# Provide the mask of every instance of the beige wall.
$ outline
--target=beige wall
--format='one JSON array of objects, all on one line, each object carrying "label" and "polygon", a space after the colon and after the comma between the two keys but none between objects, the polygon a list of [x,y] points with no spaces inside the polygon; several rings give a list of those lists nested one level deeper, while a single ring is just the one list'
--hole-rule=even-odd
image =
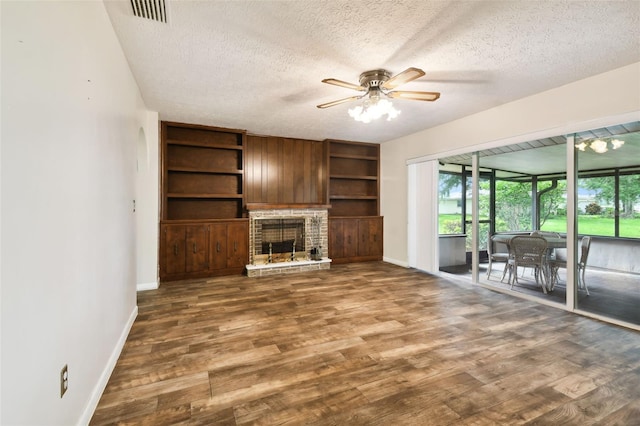
[{"label": "beige wall", "polygon": [[582,80],[525,98],[439,126],[382,144],[381,149],[381,212],[385,219],[384,249],[385,260],[406,266],[408,260],[407,239],[407,161],[414,159],[459,151],[467,152],[493,145],[521,142],[536,137],[552,136],[612,124],[619,124],[616,120],[623,119],[627,121],[640,120],[640,62]]},{"label": "beige wall", "polygon": [[[0,425],[87,425],[137,313],[136,292],[138,264],[148,264],[142,282],[155,282],[157,273],[157,114],[148,112],[102,2],[57,2],[1,1],[0,5],[2,45],[1,148],[2,189],[1,196],[1,369]],[[136,258],[136,218],[145,213],[147,226],[145,258]],[[69,369],[69,389],[61,399],[59,374],[65,363]],[[151,191],[150,200],[138,198],[140,211],[132,212],[136,191]],[[143,175],[136,171],[138,145],[141,152],[138,156],[150,158]]]}]

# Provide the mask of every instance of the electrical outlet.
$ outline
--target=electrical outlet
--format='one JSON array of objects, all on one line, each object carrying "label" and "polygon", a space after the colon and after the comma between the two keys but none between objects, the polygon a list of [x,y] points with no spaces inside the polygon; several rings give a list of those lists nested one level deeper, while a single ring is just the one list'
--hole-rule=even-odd
[{"label": "electrical outlet", "polygon": [[68,372],[68,367],[66,364],[62,369],[60,373],[60,397],[62,398],[68,388],[68,379],[69,381]]}]

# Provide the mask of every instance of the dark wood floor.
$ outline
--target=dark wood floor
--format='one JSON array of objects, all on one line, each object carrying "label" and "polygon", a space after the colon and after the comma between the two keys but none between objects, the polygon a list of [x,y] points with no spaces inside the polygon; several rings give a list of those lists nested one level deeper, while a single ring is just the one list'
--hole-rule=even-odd
[{"label": "dark wood floor", "polygon": [[473,425],[518,424],[561,425],[640,425],[640,333],[484,289],[387,264],[376,262],[334,266],[328,271],[264,278],[230,277],[165,284],[160,289],[139,293],[139,315],[90,424],[278,425],[283,424],[335,425]]}]

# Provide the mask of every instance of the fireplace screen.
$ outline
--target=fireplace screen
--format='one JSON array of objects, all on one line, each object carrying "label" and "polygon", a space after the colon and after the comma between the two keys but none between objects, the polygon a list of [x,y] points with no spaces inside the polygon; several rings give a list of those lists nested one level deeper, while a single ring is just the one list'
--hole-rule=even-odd
[{"label": "fireplace screen", "polygon": [[255,221],[255,255],[265,254],[290,253],[294,252],[303,253],[305,250],[305,222],[304,218],[287,218],[283,219],[261,219]]}]

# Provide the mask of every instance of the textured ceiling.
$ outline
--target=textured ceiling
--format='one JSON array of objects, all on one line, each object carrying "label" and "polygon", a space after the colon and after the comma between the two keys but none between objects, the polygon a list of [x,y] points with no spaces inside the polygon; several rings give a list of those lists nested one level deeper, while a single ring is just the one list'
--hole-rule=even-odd
[{"label": "textured ceiling", "polygon": [[[320,140],[330,138],[376,142],[384,142],[555,87],[640,61],[640,1],[424,1],[381,0],[213,1],[167,1],[168,24],[133,16],[131,1],[105,1],[105,5],[148,108],[159,112],[160,119],[242,129],[250,133]],[[356,83],[361,72],[382,67],[394,74],[412,66],[423,69],[427,75],[398,89],[442,92],[437,102],[393,100],[401,115],[393,121],[380,120],[367,124],[353,121],[346,112],[356,103],[348,103],[321,110],[315,105],[359,94],[352,90],[320,83],[329,77]]]}]

